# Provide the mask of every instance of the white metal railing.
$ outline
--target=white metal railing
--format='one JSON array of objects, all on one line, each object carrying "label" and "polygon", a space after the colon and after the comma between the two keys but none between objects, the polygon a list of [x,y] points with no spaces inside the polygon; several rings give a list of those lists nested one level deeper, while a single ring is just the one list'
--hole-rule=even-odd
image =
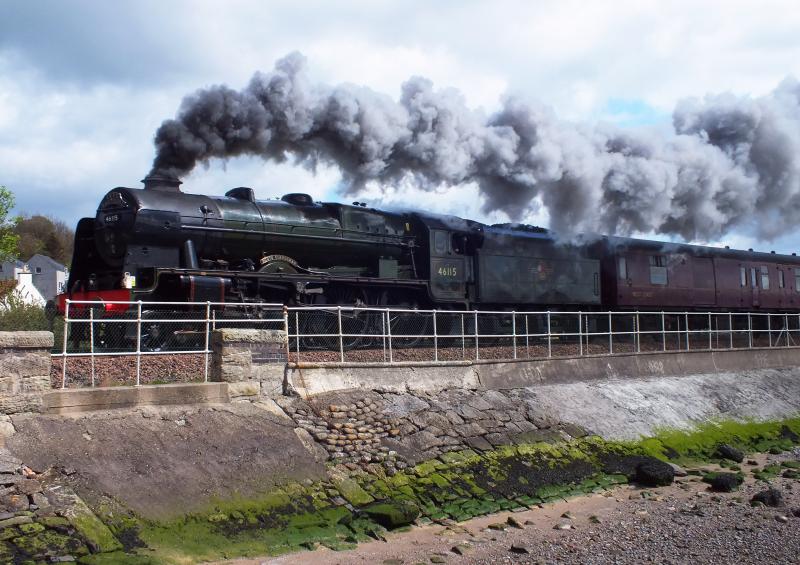
[{"label": "white metal railing", "polygon": [[395,362],[407,360],[433,362],[461,360],[552,358],[562,356],[605,355],[661,351],[719,350],[770,347],[793,347],[800,342],[800,313],[652,311],[617,312],[551,311],[453,311],[331,306],[323,307],[287,308],[288,321],[289,361],[370,362]]},{"label": "white metal railing", "polygon": [[[94,387],[96,383],[95,359],[99,357],[135,358],[135,386],[141,385],[142,357],[158,355],[203,355],[203,381],[208,382],[211,331],[220,325],[266,325],[286,330],[286,317],[283,305],[271,303],[169,302],[117,301],[86,301],[66,300],[63,321],[61,351],[52,353],[53,357],[61,357],[61,387],[66,389],[69,358],[88,357],[90,364],[89,385]],[[193,340],[175,347],[174,336],[186,331],[187,326],[192,328]],[[143,338],[154,328],[158,328],[163,339],[156,342],[144,343]],[[98,347],[98,326],[103,329],[103,334],[114,336]],[[259,314],[274,313],[272,318],[253,318],[247,311],[254,311]],[[228,314],[220,317],[219,312]]]},{"label": "white metal railing", "polygon": [[800,313],[652,311],[621,312],[547,311],[457,311],[335,306],[287,307],[274,303],[160,302],[66,301],[61,349],[53,355],[61,358],[61,387],[68,386],[68,362],[75,357],[89,357],[88,375],[81,375],[91,387],[97,382],[96,358],[134,358],[134,384],[142,384],[142,359],[157,355],[202,355],[202,380],[208,381],[211,332],[220,326],[281,328],[287,333],[286,358],[288,362],[362,362],[391,363],[414,361],[438,363],[465,360],[507,360],[670,351],[745,349],[768,347],[794,347],[800,343]]}]

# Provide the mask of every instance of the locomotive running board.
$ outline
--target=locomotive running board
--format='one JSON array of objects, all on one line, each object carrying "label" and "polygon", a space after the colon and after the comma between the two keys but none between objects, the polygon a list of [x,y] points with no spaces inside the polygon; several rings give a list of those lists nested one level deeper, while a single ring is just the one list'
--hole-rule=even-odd
[{"label": "locomotive running board", "polygon": [[413,279],[381,278],[357,276],[341,276],[317,274],[262,273],[255,271],[230,271],[172,268],[156,268],[156,286],[160,276],[165,274],[172,275],[208,276],[230,278],[244,278],[293,284],[314,282],[319,283],[329,283],[333,282],[348,283],[354,283],[381,286],[427,287],[427,280]]}]

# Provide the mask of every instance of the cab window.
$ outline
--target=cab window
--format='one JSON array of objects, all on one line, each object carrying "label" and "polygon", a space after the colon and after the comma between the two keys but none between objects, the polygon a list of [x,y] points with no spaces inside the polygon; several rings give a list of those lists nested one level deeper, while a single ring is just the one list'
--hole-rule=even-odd
[{"label": "cab window", "polygon": [[448,246],[448,242],[447,233],[443,231],[436,230],[434,233],[434,250],[437,255],[442,256],[447,254]]}]

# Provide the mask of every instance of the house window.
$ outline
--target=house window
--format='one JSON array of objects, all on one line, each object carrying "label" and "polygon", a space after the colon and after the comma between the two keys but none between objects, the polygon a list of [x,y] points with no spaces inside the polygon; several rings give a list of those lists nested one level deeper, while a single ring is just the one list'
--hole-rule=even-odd
[{"label": "house window", "polygon": [[779,284],[779,288],[783,289],[784,287],[785,289],[785,277],[784,272],[782,269],[778,271],[778,275],[779,281],[778,279]]},{"label": "house window", "polygon": [[667,278],[666,257],[663,255],[654,255],[650,257],[650,280],[651,284],[660,285],[667,285]]},{"label": "house window", "polygon": [[767,266],[760,266],[761,282],[761,287],[765,290],[769,290],[769,284],[770,286],[768,268]]},{"label": "house window", "polygon": [[620,279],[628,279],[627,266],[627,262],[625,257],[619,257],[618,262],[618,275]]},{"label": "house window", "polygon": [[746,267],[740,267],[740,286],[742,287],[746,287],[747,285]]}]

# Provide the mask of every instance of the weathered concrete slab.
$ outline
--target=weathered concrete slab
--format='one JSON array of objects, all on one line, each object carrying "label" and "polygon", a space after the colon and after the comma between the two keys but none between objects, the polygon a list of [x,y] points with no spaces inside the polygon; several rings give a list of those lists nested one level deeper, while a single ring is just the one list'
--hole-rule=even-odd
[{"label": "weathered concrete slab", "polygon": [[523,388],[527,386],[600,380],[604,379],[707,374],[727,371],[800,366],[800,349],[763,349],[723,351],[701,351],[592,356],[533,360],[460,362],[433,364],[407,363],[403,364],[360,363],[346,364],[290,364],[285,372],[288,387],[305,397],[341,390],[366,389],[384,392],[426,392],[433,393],[454,388],[502,390]]},{"label": "weathered concrete slab", "polygon": [[254,497],[290,480],[320,479],[325,476],[325,466],[306,448],[298,437],[294,422],[248,403],[222,405],[190,406],[150,406],[133,409],[86,413],[68,417],[49,415],[21,415],[12,417],[18,432],[7,441],[11,453],[34,468],[47,469],[51,467],[72,469],[71,485],[91,505],[97,496],[109,496],[147,518],[164,518],[205,509],[216,499]]},{"label": "weathered concrete slab", "polygon": [[186,384],[145,385],[137,387],[103,387],[80,389],[65,389],[48,392],[43,395],[42,412],[50,414],[65,414],[148,405],[182,405],[220,403],[229,402],[228,383],[190,383]]},{"label": "weathered concrete slab", "polygon": [[583,427],[606,438],[615,439],[636,439],[653,435],[660,428],[686,429],[705,422],[724,420],[779,420],[800,415],[800,366],[771,369],[754,369],[707,374],[640,378],[623,378],[531,386],[527,388],[526,402],[547,414],[555,415],[560,419]]},{"label": "weathered concrete slab", "polygon": [[452,388],[471,389],[479,388],[480,384],[475,367],[470,362],[422,366],[418,364],[397,365],[370,364],[335,365],[289,366],[286,377],[289,388],[306,397],[339,390],[364,389],[386,392],[436,392]]},{"label": "weathered concrete slab", "polygon": [[519,388],[540,384],[568,383],[613,378],[636,378],[656,376],[671,376],[708,374],[726,371],[800,366],[800,349],[774,349],[719,351],[700,351],[659,353],[650,353],[508,362],[480,362],[475,365],[480,383],[485,388],[498,390]]}]

